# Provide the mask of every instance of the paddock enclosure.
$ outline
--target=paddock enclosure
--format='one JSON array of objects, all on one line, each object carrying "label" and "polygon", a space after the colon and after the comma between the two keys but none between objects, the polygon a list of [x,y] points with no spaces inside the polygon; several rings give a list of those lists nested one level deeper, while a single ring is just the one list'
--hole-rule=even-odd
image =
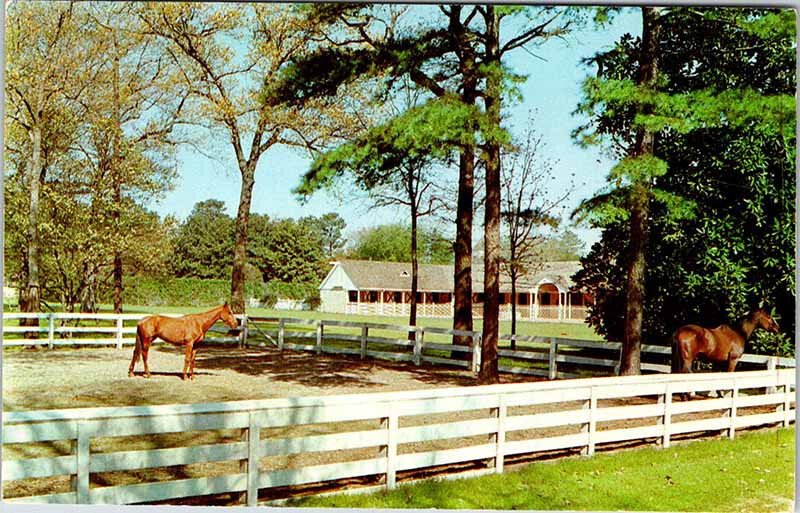
[{"label": "paddock enclosure", "polygon": [[[502,472],[507,465],[561,455],[586,454],[640,444],[668,446],[676,440],[712,436],[734,437],[738,430],[791,424],[795,417],[795,373],[793,360],[750,355],[741,372],[673,375],[658,372],[670,353],[648,352],[649,374],[629,377],[601,376],[613,373],[619,349],[614,343],[531,337],[518,337],[516,351],[502,349],[503,385],[473,386],[478,334],[470,333],[474,343],[457,351],[448,343],[452,330],[337,321],[264,318],[242,319],[242,329],[199,351],[195,382],[180,381],[180,352],[157,343],[151,352],[153,378],[126,378],[131,348],[119,332],[91,332],[88,320],[124,326],[130,320],[82,318],[76,324],[80,336],[106,339],[85,348],[74,338],[39,339],[54,350],[9,349],[4,353],[3,497],[10,502],[89,503],[259,504],[308,493],[389,488],[416,479]],[[721,396],[680,402],[678,393],[713,391]],[[45,322],[41,332],[58,333]],[[66,391],[49,399],[45,392]]]}]

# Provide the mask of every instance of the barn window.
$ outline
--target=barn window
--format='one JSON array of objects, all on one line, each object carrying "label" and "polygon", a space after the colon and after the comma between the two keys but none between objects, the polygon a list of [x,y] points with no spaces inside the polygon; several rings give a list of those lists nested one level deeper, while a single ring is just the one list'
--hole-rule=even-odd
[{"label": "barn window", "polygon": [[354,303],[358,301],[358,291],[353,290],[349,290],[351,291],[348,291],[348,298],[349,302]]}]

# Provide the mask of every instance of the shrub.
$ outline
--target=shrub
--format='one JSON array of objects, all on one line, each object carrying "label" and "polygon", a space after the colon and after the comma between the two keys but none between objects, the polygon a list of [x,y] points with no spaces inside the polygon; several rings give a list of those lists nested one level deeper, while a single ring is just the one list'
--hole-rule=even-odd
[{"label": "shrub", "polygon": [[[142,277],[135,276],[123,278],[123,298],[125,303],[130,304],[149,306],[205,306],[223,303],[230,299],[230,280],[225,280],[190,278],[152,277]],[[263,283],[249,282],[246,285],[246,297],[261,297],[263,293]],[[110,303],[112,299],[112,294],[110,290],[103,293],[101,301]]]},{"label": "shrub", "polygon": [[268,307],[272,307],[276,304],[277,300],[283,298],[288,299],[301,300],[307,303],[311,309],[316,309],[320,303],[319,289],[317,283],[305,282],[300,283],[290,282],[282,282],[273,280],[266,284],[262,298],[262,303]]}]

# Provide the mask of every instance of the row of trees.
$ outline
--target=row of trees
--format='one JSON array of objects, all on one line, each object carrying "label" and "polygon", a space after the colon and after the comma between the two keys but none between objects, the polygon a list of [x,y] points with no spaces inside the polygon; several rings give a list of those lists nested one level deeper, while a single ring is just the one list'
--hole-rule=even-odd
[{"label": "row of trees", "polygon": [[19,258],[22,309],[36,312],[40,307],[42,272],[49,237],[62,237],[72,242],[71,253],[84,255],[73,274],[81,274],[79,288],[90,290],[106,270],[113,269],[115,311],[122,310],[123,249],[135,247],[136,230],[131,222],[145,214],[138,206],[166,191],[174,179],[176,148],[186,144],[205,154],[221,154],[214,141],[226,141],[243,180],[235,224],[231,280],[233,309],[243,311],[250,204],[257,166],[272,147],[283,144],[311,150],[359,128],[357,101],[312,102],[302,107],[267,104],[263,94],[273,75],[316,37],[315,21],[293,10],[274,4],[249,4],[244,7],[186,3],[57,3],[23,2],[10,6],[7,54],[6,107],[7,203],[17,209],[6,217],[16,234],[5,237],[8,245]]},{"label": "row of trees", "polygon": [[[504,114],[520,98],[516,85],[523,80],[508,64],[508,55],[565,35],[594,13],[596,23],[608,23],[614,9],[473,5],[251,4],[239,6],[186,3],[18,3],[9,11],[7,117],[7,247],[18,256],[23,310],[39,309],[42,265],[65,266],[83,291],[97,289],[98,277],[111,270],[116,311],[121,309],[125,249],[143,245],[137,238],[161,240],[165,227],[138,205],[166,191],[174,178],[175,149],[186,143],[208,153],[226,148],[243,179],[233,229],[230,267],[232,308],[243,312],[248,258],[270,260],[251,248],[265,246],[271,221],[249,213],[257,167],[270,174],[269,150],[279,144],[308,150],[315,160],[296,191],[301,197],[345,182],[367,192],[376,204],[403,205],[410,214],[412,263],[417,261],[417,220],[442,208],[437,197],[454,206],[454,329],[473,330],[471,277],[474,216],[482,208],[485,307],[480,381],[498,381],[499,275],[502,264],[512,273],[526,252],[517,236],[554,223],[556,206],[527,201],[541,193],[503,176],[505,171],[520,170],[516,177],[547,175],[548,162],[537,157],[527,173],[525,159],[510,156],[534,145],[535,136],[516,142],[505,126]],[[600,299],[596,312],[600,330],[623,318],[623,373],[636,373],[645,319],[657,317],[665,290],[648,291],[648,258],[657,265],[655,233],[664,234],[664,248],[689,259],[664,266],[663,277],[682,277],[685,300],[665,303],[736,313],[757,294],[794,306],[793,255],[785,221],[793,218],[794,181],[785,172],[794,161],[794,24],[789,10],[642,9],[643,37],[624,37],[613,50],[597,54],[598,77],[587,80],[578,113],[589,121],[574,133],[580,143],[604,145],[620,162],[609,175],[609,187],[583,205],[577,214],[604,229],[603,241],[588,258],[585,267],[603,278],[586,278],[584,285]],[[70,259],[42,250],[60,237]],[[452,168],[455,191],[434,186]],[[753,246],[764,248],[762,261],[744,258]],[[732,187],[706,187],[699,179],[709,176]],[[129,252],[129,258],[148,259],[158,252]],[[278,273],[276,264],[264,264],[259,273]],[[713,280],[723,281],[722,292],[709,293]],[[511,252],[503,254],[503,224]],[[624,310],[604,309],[616,301]],[[774,290],[756,280],[780,284]]]},{"label": "row of trees", "polygon": [[[420,91],[420,102],[404,105],[403,111],[386,113],[360,136],[316,158],[297,192],[307,195],[348,173],[371,186],[383,184],[400,169],[412,169],[437,163],[458,162],[458,189],[456,193],[456,236],[454,248],[454,329],[472,330],[471,280],[473,209],[477,166],[483,168],[484,254],[484,310],[481,382],[497,382],[497,354],[499,307],[499,276],[501,260],[501,152],[512,140],[501,123],[503,109],[514,96],[516,76],[502,61],[514,50],[566,33],[576,13],[568,9],[515,7],[487,5],[466,6],[448,5],[415,8],[412,16],[403,17],[411,8],[362,4],[307,5],[308,16],[325,24],[328,44],[290,62],[273,87],[273,101],[302,106],[313,99],[337,97],[342,89],[351,90],[362,83],[376,84],[389,96],[406,86]],[[466,344],[470,341],[455,336],[454,343]]]}]

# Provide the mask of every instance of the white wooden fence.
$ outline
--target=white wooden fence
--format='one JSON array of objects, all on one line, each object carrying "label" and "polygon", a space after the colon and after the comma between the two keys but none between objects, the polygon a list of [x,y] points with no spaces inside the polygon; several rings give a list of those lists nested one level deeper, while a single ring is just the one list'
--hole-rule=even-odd
[{"label": "white wooden fence", "polygon": [[[252,317],[237,315],[241,326],[237,336],[205,337],[208,342],[237,343],[240,347],[248,345],[248,334],[268,340],[279,348],[330,354],[347,354],[419,364],[423,362],[462,367],[477,372],[480,364],[480,332],[430,327],[330,320],[319,320],[277,317]],[[618,365],[621,343],[505,334],[500,336],[501,344],[497,354],[502,358],[499,371],[545,377],[549,379],[583,377],[615,374]],[[51,348],[57,345],[115,345],[134,344],[135,326],[130,323],[148,314],[18,313],[3,313],[3,346],[45,344]],[[644,345],[642,349],[642,371],[669,373],[669,346]],[[769,369],[795,366],[795,359],[760,355],[744,354],[740,361],[744,364]],[[430,334],[464,336],[472,340],[470,347],[430,341]],[[39,317],[40,327],[8,326],[5,321]],[[38,332],[45,336],[38,338],[8,338],[7,334]],[[229,328],[221,325],[211,328],[215,332],[228,334]],[[512,338],[517,342],[517,351],[507,347]],[[374,336],[377,331],[385,336]]]},{"label": "white wooden fence", "polygon": [[[276,317],[249,317],[250,334],[269,339],[280,350],[288,349],[321,353],[346,354],[392,360],[412,362],[417,365],[424,362],[464,367],[477,372],[480,365],[481,332],[440,328],[329,320],[322,320]],[[541,376],[550,379],[583,377],[616,374],[622,343],[519,335],[501,335],[498,355],[503,359],[498,369],[502,372]],[[669,360],[672,348],[645,344],[642,348],[642,370],[663,373],[670,373],[670,365],[654,360]],[[795,359],[762,355],[744,354],[740,360],[744,364],[771,369],[795,366]],[[458,335],[471,338],[471,346],[460,346],[449,343],[435,343],[426,338],[426,334]],[[331,331],[330,327],[361,330],[359,335]],[[514,338],[518,348],[514,351],[505,346]],[[388,336],[370,336],[377,331]],[[458,358],[457,353],[466,353],[463,358]]]},{"label": "white wooden fence", "polygon": [[[733,439],[738,429],[769,425],[788,425],[794,421],[795,370],[779,369],[730,373],[613,377],[383,393],[161,406],[92,408],[4,413],[3,432],[4,460],[1,464],[6,502],[132,504],[230,492],[245,494],[247,505],[257,505],[260,490],[370,476],[380,484],[371,488],[394,488],[398,482],[414,479],[414,471],[454,472],[453,464],[472,463],[476,473],[500,473],[513,459],[550,451],[573,450],[588,455],[619,442],[636,441],[667,446],[678,437],[718,432]],[[196,435],[224,429],[241,430],[242,437],[197,445],[191,443]],[[723,397],[676,402],[674,394],[721,389]],[[62,476],[62,490],[41,489],[25,480]],[[53,447],[56,443],[73,449],[54,456],[32,457],[42,445]],[[185,433],[183,443],[160,447],[158,434]],[[147,449],[132,449],[134,437],[149,437]],[[158,474],[160,481],[143,481],[144,477]],[[313,460],[302,460],[310,451],[319,455]],[[124,436],[116,445],[100,444]],[[193,468],[176,466],[206,463]]]},{"label": "white wooden fence", "polygon": [[[3,346],[45,344],[51,349],[57,345],[115,345],[119,348],[126,344],[135,344],[136,325],[125,326],[125,321],[136,321],[153,314],[119,314],[54,312],[50,313],[31,313],[3,312]],[[203,340],[210,342],[235,342],[241,345],[246,344],[247,323],[246,316],[235,315],[240,322],[239,334],[235,337],[207,337]],[[14,326],[5,324],[7,320],[32,319],[39,318],[39,326]],[[209,331],[228,334],[229,329],[226,325],[224,328],[215,326]],[[38,332],[40,338],[24,338],[24,334]],[[7,334],[23,334],[21,338],[8,338]],[[158,314],[177,318],[183,314]]]}]

